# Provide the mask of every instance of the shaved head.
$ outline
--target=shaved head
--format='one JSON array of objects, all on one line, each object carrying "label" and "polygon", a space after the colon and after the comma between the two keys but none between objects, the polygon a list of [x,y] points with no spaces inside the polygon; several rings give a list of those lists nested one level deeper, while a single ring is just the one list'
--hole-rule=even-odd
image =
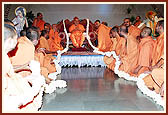
[{"label": "shaved head", "polygon": [[121,37],[127,38],[126,37],[128,33],[128,27],[124,25],[121,25],[119,31],[120,38]]},{"label": "shaved head", "polygon": [[8,24],[4,24],[4,38],[5,50],[7,53],[13,49],[14,49],[17,43],[17,36],[18,38],[16,31],[14,27]]},{"label": "shaved head", "polygon": [[120,27],[120,32],[128,33],[128,29],[127,26],[123,25],[121,26]]},{"label": "shaved head", "polygon": [[35,47],[38,43],[39,35],[38,30],[39,29],[35,27],[32,27],[28,28],[28,29],[26,33],[27,38],[31,41],[32,41],[32,42],[34,45]]},{"label": "shaved head", "polygon": [[119,32],[119,27],[118,26],[114,26],[110,31],[110,37],[115,38],[116,38],[116,36]]},{"label": "shaved head", "polygon": [[142,28],[144,29],[142,30],[140,35],[141,35],[142,38],[149,36],[151,36],[152,31],[151,28],[147,27],[144,27],[146,28]]}]

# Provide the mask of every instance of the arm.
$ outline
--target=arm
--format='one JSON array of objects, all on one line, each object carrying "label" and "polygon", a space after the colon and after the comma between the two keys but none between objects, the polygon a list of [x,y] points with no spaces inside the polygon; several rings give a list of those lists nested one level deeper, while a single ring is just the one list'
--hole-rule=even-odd
[{"label": "arm", "polygon": [[164,59],[161,58],[154,66],[150,66],[150,69],[151,71],[156,68],[160,68],[164,63]]},{"label": "arm", "polygon": [[21,65],[14,65],[13,68],[15,72],[26,69],[30,69],[29,66],[29,61],[28,63]]},{"label": "arm", "polygon": [[139,71],[143,66],[138,65],[133,72],[133,74],[138,74]]}]

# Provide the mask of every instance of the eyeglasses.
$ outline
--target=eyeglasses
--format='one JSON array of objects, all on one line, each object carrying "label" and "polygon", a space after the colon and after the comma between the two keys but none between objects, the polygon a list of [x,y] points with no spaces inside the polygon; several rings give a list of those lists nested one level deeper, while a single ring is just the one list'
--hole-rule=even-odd
[{"label": "eyeglasses", "polygon": [[129,23],[129,21],[125,21],[124,23]]}]

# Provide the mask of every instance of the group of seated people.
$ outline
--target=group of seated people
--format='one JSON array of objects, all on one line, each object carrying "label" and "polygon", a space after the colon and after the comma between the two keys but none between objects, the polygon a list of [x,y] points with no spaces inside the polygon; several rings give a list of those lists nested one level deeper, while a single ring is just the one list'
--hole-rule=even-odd
[{"label": "group of seated people", "polygon": [[[109,33],[111,40],[106,40],[106,42],[112,47],[106,47],[101,51],[115,51],[116,55],[118,55],[120,59],[121,63],[119,67],[119,70],[129,74],[130,76],[139,77],[142,73],[146,73],[150,74],[143,78],[143,80],[145,84],[151,91],[154,91],[162,96],[164,100],[164,20],[161,20],[157,22],[155,29],[155,31],[159,33],[159,36],[155,37],[155,39],[153,39],[152,34],[152,30],[151,28],[146,26],[140,29],[136,24],[134,25],[130,23],[130,19],[129,18],[125,18],[123,23],[119,26],[115,26],[111,29]],[[113,56],[109,57],[108,56],[104,56],[104,61],[108,68],[114,71],[116,64],[115,65],[116,60]]]},{"label": "group of seated people", "polygon": [[[163,96],[164,88],[164,66],[163,68],[164,60],[164,20],[158,21],[154,30],[160,34],[155,41],[152,37],[153,28],[148,27],[138,28],[141,23],[140,16],[137,16],[135,23],[131,25],[130,18],[125,18],[123,23],[119,26],[109,27],[108,26],[107,22],[100,22],[100,20],[96,20],[94,23],[94,31],[97,37],[98,44],[97,48],[103,52],[111,51],[115,51],[120,58],[121,62],[119,69],[120,70],[130,74],[132,76],[138,77],[141,73],[148,72],[152,72],[143,79],[146,85],[150,90],[155,91]],[[52,24],[52,26],[44,21],[42,13],[38,13],[36,18],[34,20],[32,26],[20,31],[20,35],[17,39],[17,34],[15,28],[15,24],[11,21],[6,19],[4,22],[4,27],[8,29],[11,36],[9,36],[5,32],[5,53],[7,53],[10,61],[8,61],[9,64],[15,72],[23,77],[30,75],[29,66],[31,60],[35,60],[40,63],[40,67],[41,73],[45,78],[46,83],[49,84],[53,79],[48,77],[49,74],[56,72],[56,67],[53,61],[55,58],[52,54],[56,54],[58,50],[63,50],[63,46],[61,44],[61,40],[57,26],[57,24]],[[74,22],[69,29],[70,34],[70,38],[73,44],[76,48],[80,48],[85,40],[84,31],[86,30],[83,25],[79,23],[79,18],[75,17]],[[108,68],[114,71],[116,60],[112,57],[104,56],[104,61]],[[6,76],[10,74],[10,69],[8,67],[8,71],[5,71]]]}]

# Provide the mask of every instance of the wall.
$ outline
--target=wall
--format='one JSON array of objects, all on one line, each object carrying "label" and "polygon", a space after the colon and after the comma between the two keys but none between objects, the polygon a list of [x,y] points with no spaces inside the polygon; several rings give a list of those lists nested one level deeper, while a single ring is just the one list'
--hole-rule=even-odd
[{"label": "wall", "polygon": [[[33,12],[35,15],[35,17],[38,12],[42,12],[44,16],[44,20],[52,24],[57,22],[63,19],[68,19],[72,20],[75,16],[79,17],[81,19],[88,18],[93,22],[97,19],[108,22],[109,26],[120,25],[125,17],[128,17],[140,15],[143,18],[141,19],[145,19],[145,13],[150,10],[153,10],[152,6],[149,4],[136,4],[132,5],[126,4],[18,4],[12,4],[11,7],[9,14],[9,19],[13,19],[15,15],[14,16],[14,11],[17,6],[22,6],[26,8],[28,12],[29,11],[33,11]],[[127,9],[128,7],[132,9],[131,15],[130,13],[128,16],[127,12]],[[162,10],[163,12],[163,5],[158,5]]]}]

